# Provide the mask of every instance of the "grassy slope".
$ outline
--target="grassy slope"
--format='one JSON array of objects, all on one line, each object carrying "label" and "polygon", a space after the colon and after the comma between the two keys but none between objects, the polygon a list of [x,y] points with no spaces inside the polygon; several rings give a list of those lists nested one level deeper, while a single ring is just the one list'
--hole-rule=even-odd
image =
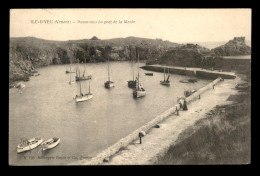
[{"label": "grassy slope", "polygon": [[245,164],[250,163],[251,149],[251,92],[250,91],[230,96],[228,99],[234,101],[234,104],[215,108],[208,117],[200,120],[192,127],[183,132],[179,137],[176,145],[171,146],[166,154],[162,157],[158,158],[158,161],[154,164]]}]

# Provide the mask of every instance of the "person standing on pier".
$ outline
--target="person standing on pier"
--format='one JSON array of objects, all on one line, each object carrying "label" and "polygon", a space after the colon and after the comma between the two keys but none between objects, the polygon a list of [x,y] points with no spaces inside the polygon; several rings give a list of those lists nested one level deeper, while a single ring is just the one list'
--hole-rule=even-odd
[{"label": "person standing on pier", "polygon": [[187,105],[186,99],[185,101],[184,99],[183,110],[186,111],[188,110]]}]

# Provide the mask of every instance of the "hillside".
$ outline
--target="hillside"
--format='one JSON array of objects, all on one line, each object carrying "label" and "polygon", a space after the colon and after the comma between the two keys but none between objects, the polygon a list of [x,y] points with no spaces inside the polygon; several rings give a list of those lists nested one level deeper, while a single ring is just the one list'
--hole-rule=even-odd
[{"label": "hillside", "polygon": [[107,61],[108,57],[111,60],[126,60],[137,59],[137,49],[139,52],[139,56],[140,60],[144,59],[160,57],[167,49],[179,46],[179,44],[158,39],[149,39],[133,37],[109,39],[109,40],[86,39],[82,40],[58,41],[45,40],[32,37],[22,37],[20,38],[10,38],[9,63],[9,82],[24,80],[28,80],[29,76],[33,74],[37,68],[54,64],[59,64],[76,63],[78,58],[81,63],[86,59],[86,62],[102,62]]},{"label": "hillside", "polygon": [[211,58],[218,56],[228,56],[247,55],[251,54],[251,47],[246,45],[244,37],[236,37],[225,44],[213,49],[206,48],[197,44],[179,44],[168,41],[164,41],[160,39],[152,39],[133,37],[108,39],[106,40],[100,40],[95,36],[90,39],[62,41],[57,41],[45,40],[32,37],[10,38],[9,63],[9,82],[24,80],[28,80],[31,75],[40,67],[56,64],[64,64],[80,62],[104,62],[108,59],[117,61],[132,60],[137,60],[137,52],[138,50],[140,60],[146,60],[146,64],[164,64],[176,66],[191,67],[200,67],[209,68],[215,65],[215,60]]}]

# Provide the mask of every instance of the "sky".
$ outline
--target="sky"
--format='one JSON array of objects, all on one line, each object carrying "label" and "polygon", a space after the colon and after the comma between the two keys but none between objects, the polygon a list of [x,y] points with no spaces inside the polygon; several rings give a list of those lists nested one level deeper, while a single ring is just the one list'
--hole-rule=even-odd
[{"label": "sky", "polygon": [[[168,40],[172,42],[182,43],[189,42],[200,42],[227,41],[240,36],[245,36],[247,40],[251,40],[251,9],[10,9],[10,37],[26,37],[30,36],[50,40],[58,40],[62,41],[71,40],[89,39],[96,35],[100,39],[123,38],[131,36],[154,39],[158,38],[164,40]],[[132,23],[124,23],[128,21]]]}]

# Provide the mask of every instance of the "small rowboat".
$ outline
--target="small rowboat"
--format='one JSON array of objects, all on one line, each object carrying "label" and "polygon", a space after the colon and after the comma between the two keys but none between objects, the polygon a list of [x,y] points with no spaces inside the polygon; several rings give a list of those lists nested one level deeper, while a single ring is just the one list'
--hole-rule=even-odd
[{"label": "small rowboat", "polygon": [[49,149],[53,148],[59,144],[60,142],[60,138],[54,138],[56,137],[49,139],[43,142],[42,145],[43,151]]},{"label": "small rowboat", "polygon": [[153,73],[145,73],[145,75],[149,76],[153,76]]},{"label": "small rowboat", "polygon": [[29,140],[25,139],[22,139],[22,143],[20,143],[17,147],[17,151],[18,153],[34,149],[35,148],[40,145],[43,141],[43,139],[39,138],[34,138]]}]

